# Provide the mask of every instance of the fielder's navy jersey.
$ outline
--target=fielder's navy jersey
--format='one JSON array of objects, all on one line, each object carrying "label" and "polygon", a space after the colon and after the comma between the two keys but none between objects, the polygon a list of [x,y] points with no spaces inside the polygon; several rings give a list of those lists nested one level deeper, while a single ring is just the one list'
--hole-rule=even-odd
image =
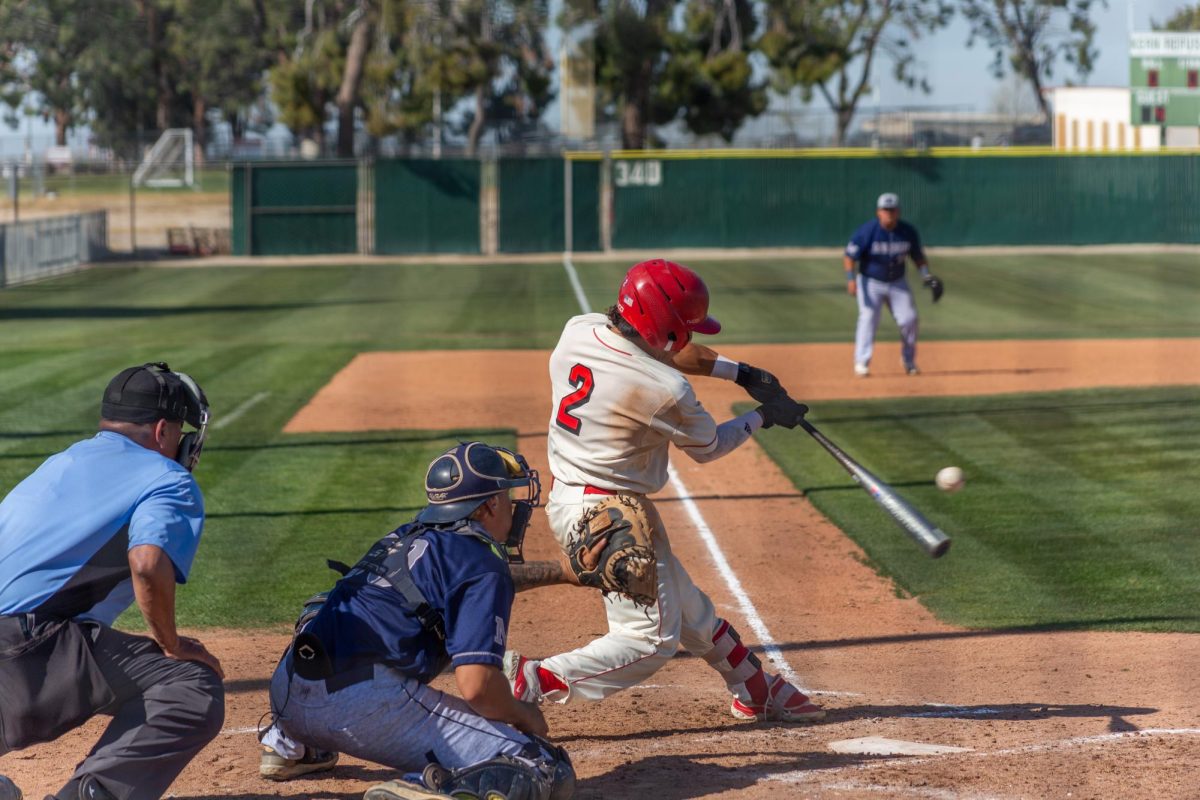
[{"label": "fielder's navy jersey", "polygon": [[845,255],[857,263],[861,274],[873,279],[885,281],[897,280],[904,276],[906,258],[911,257],[916,264],[925,261],[917,229],[901,219],[892,231],[886,230],[876,218],[864,223],[854,234],[845,249]]},{"label": "fielder's navy jersey", "polygon": [[178,583],[186,582],[201,536],[204,519],[203,499],[194,477],[181,465],[113,431],[101,431],[94,437],[75,444],[45,461],[0,503],[0,615],[35,612],[55,617],[95,619],[110,625],[134,600],[127,550],[140,545],[157,545],[171,558]]},{"label": "fielder's navy jersey", "polygon": [[[428,528],[412,543],[408,558],[411,577],[431,607],[441,614],[445,627],[445,642],[422,627],[399,592],[383,579],[357,568],[336,584],[317,616],[304,629],[320,638],[331,660],[335,674],[364,664],[384,663],[423,683],[428,683],[449,665],[486,664],[501,668],[515,590],[505,554],[477,525],[471,532]],[[416,525],[411,523],[389,534],[379,543],[393,542]]]}]

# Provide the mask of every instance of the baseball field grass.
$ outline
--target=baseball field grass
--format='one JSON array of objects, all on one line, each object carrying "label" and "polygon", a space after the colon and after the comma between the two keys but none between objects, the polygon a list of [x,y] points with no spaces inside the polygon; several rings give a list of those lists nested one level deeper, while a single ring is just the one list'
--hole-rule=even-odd
[{"label": "baseball field grass", "polygon": [[[443,431],[294,435],[281,433],[285,423],[359,351],[550,347],[578,303],[560,264],[395,267],[333,265],[318,267],[134,268],[111,266],[0,292],[0,494],[4,494],[48,456],[95,431],[99,392],[121,367],[160,358],[200,379],[214,408],[214,430],[198,473],[210,518],[191,582],[180,594],[180,620],[187,626],[288,625],[305,597],[330,583],[324,559],[355,560],[371,540],[409,518],[422,501],[421,476],[427,460],[458,437],[477,436],[512,444],[511,431],[475,430],[448,410]],[[763,437],[766,446],[821,509],[860,541],[876,566],[951,622],[972,625],[1072,625],[1195,630],[1198,550],[1186,540],[1200,509],[1186,493],[1187,454],[1197,445],[1196,392],[1182,389],[948,401],[889,401],[886,405],[824,404],[817,422],[852,451],[898,461],[864,462],[929,511],[957,540],[937,573],[823,454]],[[1200,276],[1193,254],[1134,256],[945,258],[934,262],[953,301],[933,306],[920,294],[925,339],[1160,336],[1198,336],[1194,312],[1200,298]],[[837,260],[714,262],[702,266],[725,330],[713,343],[848,341],[852,334],[853,301],[845,295]],[[579,265],[580,280],[590,298],[610,298],[627,264]],[[935,469],[951,462],[966,469],[969,488],[956,496],[927,496]],[[478,392],[507,377],[500,361],[479,380]],[[895,338],[885,320],[880,339]]]},{"label": "baseball field grass", "polygon": [[[871,562],[945,621],[973,628],[1045,627],[1177,631],[1200,631],[1200,494],[1194,490],[1195,454],[1200,446],[1200,389],[1193,386],[1138,390],[1104,390],[1000,396],[821,403],[810,419],[818,428],[924,512],[954,539],[949,554],[936,561],[927,557],[812,438],[774,429],[761,433],[760,442],[812,503],[863,547]],[[967,486],[949,495],[934,487],[934,474],[948,464],[963,468]]]}]

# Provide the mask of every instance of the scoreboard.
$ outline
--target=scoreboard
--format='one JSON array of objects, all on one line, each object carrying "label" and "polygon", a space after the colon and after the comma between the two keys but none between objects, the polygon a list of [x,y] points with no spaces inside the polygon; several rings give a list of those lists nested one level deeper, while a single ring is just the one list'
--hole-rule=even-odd
[{"label": "scoreboard", "polygon": [[1200,127],[1200,32],[1173,33],[1169,32],[1144,32],[1131,34],[1130,71],[1131,125]]}]

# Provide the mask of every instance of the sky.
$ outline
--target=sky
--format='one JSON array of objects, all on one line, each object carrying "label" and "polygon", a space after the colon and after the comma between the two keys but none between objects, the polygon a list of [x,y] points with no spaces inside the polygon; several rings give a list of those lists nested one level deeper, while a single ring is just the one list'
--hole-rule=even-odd
[{"label": "sky", "polygon": [[[934,90],[931,94],[909,89],[892,79],[889,64],[876,73],[879,103],[885,107],[920,105],[936,105],[970,107],[978,111],[990,110],[992,97],[1007,84],[992,77],[990,70],[992,52],[978,42],[971,50],[965,47],[970,29],[960,17],[951,26],[914,43]],[[1132,3],[1135,31],[1151,30],[1151,20],[1163,22],[1182,6],[1196,0],[1108,0],[1107,8],[1099,7],[1102,0],[1096,0],[1092,14],[1097,26],[1095,45],[1100,52],[1094,70],[1085,81],[1080,81],[1067,64],[1060,63],[1048,85],[1063,85],[1069,80],[1094,86],[1127,86],[1129,78],[1128,54],[1129,12]]]}]

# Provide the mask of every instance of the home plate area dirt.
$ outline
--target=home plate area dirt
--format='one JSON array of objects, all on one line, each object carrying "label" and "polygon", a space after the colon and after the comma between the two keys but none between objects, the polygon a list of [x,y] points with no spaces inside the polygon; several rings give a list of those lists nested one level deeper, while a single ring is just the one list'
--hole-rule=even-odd
[{"label": "home plate area dirt", "polygon": [[[1182,634],[970,631],[947,626],[866,566],[856,545],[811,507],[753,441],[716,464],[702,466],[674,457],[681,483],[713,533],[738,589],[723,574],[678,493],[669,485],[659,499],[677,556],[773,671],[784,672],[830,709],[827,720],[815,725],[749,724],[731,718],[723,682],[705,663],[682,652],[648,683],[599,703],[546,707],[553,738],[569,750],[580,778],[576,797],[592,800],[701,798],[1183,798],[1200,796],[1200,637]],[[893,348],[881,346],[872,378],[854,379],[846,345],[730,346],[726,355],[771,367],[801,399],[982,394],[1089,387],[1200,383],[1200,347],[1195,340],[1114,340],[1110,341],[930,343],[922,346],[922,376],[904,376]],[[286,426],[289,431],[494,427],[516,429],[521,450],[545,471],[545,428],[549,405],[545,352],[528,351],[367,353],[353,360]],[[188,768],[170,791],[177,798],[358,798],[373,783],[394,777],[386,768],[348,758],[320,778],[273,784],[259,779],[255,729],[266,710],[266,680],[289,638],[280,631],[195,631],[226,665],[228,698],[225,730]],[[599,599],[591,590],[555,586],[518,595],[510,633],[510,645],[534,657],[582,645],[607,630]],[[31,799],[57,789],[103,728],[102,718],[54,743],[0,757],[0,771],[13,777]],[[695,381],[700,398],[719,420],[744,396],[731,383]],[[527,558],[550,558],[555,553],[544,517],[536,516],[527,538]],[[400,390],[436,366],[444,396]],[[471,388],[468,377],[483,374],[506,376],[486,395]],[[464,376],[464,386],[452,386],[446,376]]]}]

